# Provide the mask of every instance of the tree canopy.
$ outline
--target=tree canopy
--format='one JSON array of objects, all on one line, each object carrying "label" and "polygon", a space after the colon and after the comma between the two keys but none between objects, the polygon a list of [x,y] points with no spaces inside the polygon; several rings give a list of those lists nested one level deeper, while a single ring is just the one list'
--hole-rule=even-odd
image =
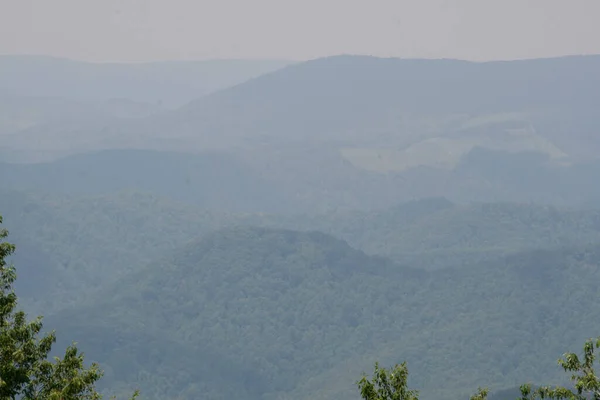
[{"label": "tree canopy", "polygon": [[[42,335],[42,316],[28,322],[24,311],[17,310],[17,297],[13,289],[13,284],[17,278],[14,266],[8,263],[7,258],[15,252],[15,246],[5,241],[8,235],[7,229],[0,229],[0,399],[47,399],[51,400],[100,399],[101,395],[96,391],[95,384],[102,376],[102,372],[96,362],[87,368],[84,364],[84,357],[74,344],[67,348],[62,358],[56,357],[52,360],[48,359],[56,338],[55,331]],[[0,225],[3,220],[0,215]]]},{"label": "tree canopy", "polygon": [[[600,380],[595,371],[594,364],[597,356],[596,352],[600,347],[600,337],[593,339],[588,339],[583,346],[583,357],[571,352],[566,353],[558,360],[558,364],[567,372],[571,372],[572,387],[560,386],[543,386],[533,389],[531,384],[527,383],[520,386],[521,397],[515,400],[535,400],[540,399],[563,400],[600,400]],[[361,397],[365,400],[418,400],[418,391],[408,389],[408,370],[407,363],[403,362],[388,369],[380,367],[379,363],[375,363],[374,373],[371,380],[364,374],[357,384]],[[469,400],[487,400],[489,392],[487,388],[480,387],[475,394],[471,396]]]}]

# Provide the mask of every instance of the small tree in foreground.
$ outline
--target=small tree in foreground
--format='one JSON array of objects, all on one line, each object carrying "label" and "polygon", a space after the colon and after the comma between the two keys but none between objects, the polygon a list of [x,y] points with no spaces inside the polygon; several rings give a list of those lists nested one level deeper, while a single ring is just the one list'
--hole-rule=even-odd
[{"label": "small tree in foreground", "polygon": [[558,399],[581,400],[600,400],[600,380],[595,371],[594,365],[596,358],[595,350],[600,349],[600,337],[594,339],[590,339],[586,341],[583,347],[583,358],[578,357],[575,353],[565,353],[562,358],[558,360],[558,364],[567,372],[571,372],[571,379],[574,386],[574,390],[559,386],[553,387],[545,386],[532,390],[531,385],[527,384],[521,386],[521,400],[548,399],[558,400]]},{"label": "small tree in foreground", "polygon": [[[583,349],[583,358],[581,359],[574,353],[567,353],[557,362],[565,371],[572,373],[571,378],[574,384],[574,390],[560,386],[552,387],[546,386],[532,390],[531,384],[525,384],[520,387],[522,397],[516,400],[536,400],[540,399],[559,400],[600,400],[600,379],[596,374],[594,367],[596,356],[595,351],[600,349],[600,337],[587,340]],[[418,392],[414,390],[409,390],[407,385],[408,377],[408,369],[405,362],[388,370],[379,367],[378,363],[375,364],[375,371],[371,381],[364,374],[361,380],[357,382],[361,396],[365,400],[418,400]],[[470,397],[470,400],[487,400],[488,390],[484,388],[479,388],[476,394]]]},{"label": "small tree in foreground", "polygon": [[[42,317],[28,322],[24,311],[16,311],[17,299],[13,289],[13,284],[16,279],[15,268],[5,260],[15,251],[15,246],[3,240],[9,235],[6,229],[0,229],[0,400],[22,399],[27,400],[39,399],[58,400],[101,399],[100,395],[95,388],[95,384],[103,375],[96,363],[85,369],[83,356],[74,345],[68,347],[62,359],[57,357],[52,360],[47,359],[56,338],[54,331],[41,337]],[[3,220],[0,215],[0,225]],[[137,397],[137,391],[133,397]]]},{"label": "small tree in foreground", "polygon": [[371,382],[364,374],[361,380],[357,382],[361,395],[364,400],[418,400],[418,391],[408,389],[408,370],[406,362],[396,365],[388,371],[386,368],[380,368],[378,363],[375,363],[375,369],[373,377]]},{"label": "small tree in foreground", "polygon": [[[357,382],[361,395],[364,400],[418,400],[419,391],[408,389],[408,370],[406,362],[396,365],[388,370],[380,367],[378,363],[375,363],[375,370],[371,381],[365,375]],[[488,389],[479,388],[476,394],[470,397],[470,400],[487,400]]]}]

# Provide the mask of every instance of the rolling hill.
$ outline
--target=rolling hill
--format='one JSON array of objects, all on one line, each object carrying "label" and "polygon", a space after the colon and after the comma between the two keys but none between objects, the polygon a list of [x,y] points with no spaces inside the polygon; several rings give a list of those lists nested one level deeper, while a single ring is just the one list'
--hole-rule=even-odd
[{"label": "rolling hill", "polygon": [[[596,246],[527,252],[477,266],[430,273],[393,264],[385,259],[369,256],[323,233],[238,227],[209,234],[121,280],[94,299],[48,318],[45,325],[70,334],[92,360],[100,361],[111,373],[105,381],[107,387],[144,384],[146,398],[195,398],[202,390],[224,398],[238,392],[250,399],[303,398],[337,398],[355,393],[353,381],[377,359],[386,364],[407,360],[412,371],[412,386],[422,389],[424,399],[465,397],[484,381],[493,389],[512,387],[524,381],[559,383],[565,378],[553,362],[566,348],[572,348],[599,329],[596,304],[600,293],[596,283],[600,276],[600,249]],[[161,382],[175,382],[164,387]]]},{"label": "rolling hill", "polygon": [[81,299],[119,279],[125,274],[138,270],[148,263],[179,247],[198,235],[235,224],[237,217],[224,213],[208,212],[146,193],[130,191],[121,191],[110,195],[78,197],[0,190],[0,212],[18,250],[14,257],[15,265],[19,266],[17,287],[23,295],[21,299],[32,312],[47,314]]},{"label": "rolling hill", "polygon": [[336,56],[291,65],[201,97],[181,108],[136,119],[102,121],[89,125],[34,127],[17,135],[5,135],[0,152],[5,160],[52,160],[66,155],[109,149],[138,149],[205,154],[212,151],[230,154],[233,163],[242,162],[311,209],[321,210],[388,207],[398,202],[422,197],[443,196],[455,201],[512,201],[574,205],[596,201],[600,198],[595,179],[600,168],[598,163],[600,121],[593,107],[600,99],[600,55],[521,61],[478,63],[450,60],[408,60],[353,56]]},{"label": "rolling hill", "polygon": [[[336,56],[290,65],[238,84],[232,82],[218,91],[202,96],[177,110],[149,118],[137,126],[114,127],[123,135],[144,135],[148,143],[168,137],[184,141],[180,148],[190,151],[215,147],[273,148],[314,143],[339,151],[352,162],[362,165],[373,154],[387,160],[382,166],[366,166],[378,170],[400,171],[418,165],[432,165],[432,160],[422,160],[440,146],[455,153],[446,162],[453,166],[460,156],[477,146],[514,152],[532,150],[554,157],[590,157],[598,147],[598,121],[593,107],[599,100],[598,75],[600,56],[576,56],[548,59],[479,63],[454,60],[411,60],[353,56]],[[412,155],[417,161],[399,161]]]},{"label": "rolling hill", "polygon": [[[0,61],[0,161],[31,162],[48,161],[80,152],[112,148],[115,141],[110,136],[115,126],[126,127],[131,118],[143,118],[182,105],[191,100],[288,65],[286,61],[266,60],[221,60],[190,62],[170,62],[131,64],[107,64],[88,63],[42,56],[15,56],[1,55]],[[122,147],[124,143],[117,140],[118,146]]]},{"label": "rolling hill", "polygon": [[386,210],[367,212],[350,211],[317,215],[304,214],[286,215],[211,211],[151,193],[127,190],[102,195],[70,196],[62,194],[44,194],[40,191],[26,192],[0,189],[0,211],[15,243],[24,251],[17,254],[24,285],[34,288],[43,286],[49,281],[72,282],[77,290],[65,291],[57,284],[50,285],[46,291],[28,290],[25,298],[49,307],[47,294],[51,292],[52,306],[47,311],[55,310],[92,290],[101,290],[110,282],[120,279],[123,275],[140,269],[157,258],[208,232],[225,228],[255,226],[273,229],[289,229],[307,232],[317,230],[344,240],[354,247],[374,256],[386,256],[400,263],[426,270],[440,270],[456,266],[481,265],[518,252],[600,243],[600,212],[596,210],[575,210],[535,205],[499,203],[462,205],[452,203],[445,199],[426,199],[400,204]]},{"label": "rolling hill", "polygon": [[[498,137],[505,130],[526,130],[519,135],[527,135],[527,128],[535,127],[540,118],[552,117],[554,122],[564,114],[567,118],[579,113],[593,119],[596,129],[599,122],[589,114],[599,99],[598,80],[600,56],[570,57],[522,61],[478,63],[453,60],[409,60],[354,56],[335,56],[293,65],[199,99],[165,117],[165,124],[203,144],[211,141],[246,140],[252,143],[285,141],[301,143],[310,140],[326,145],[381,146],[400,150],[432,138],[446,138],[453,141],[475,135],[484,136],[489,128],[496,128],[496,132],[487,132]],[[563,135],[546,134],[536,129],[528,137],[550,140],[560,149],[566,139]],[[584,134],[588,132],[569,132],[573,141],[596,140]],[[580,143],[579,151],[569,151],[569,155],[580,155],[589,143]],[[223,133],[218,136],[210,133],[217,130]]]},{"label": "rolling hill", "polygon": [[[286,66],[230,62],[94,65],[54,59],[0,57],[0,212],[17,248],[18,295],[29,312],[46,314],[45,329],[58,329],[59,349],[76,339],[89,361],[98,361],[107,372],[102,385],[119,395],[139,385],[147,399],[243,398],[250,400],[326,400],[356,396],[355,380],[377,360],[386,365],[408,360],[412,386],[422,390],[422,400],[467,398],[479,385],[502,391],[524,382],[561,383],[566,377],[554,362],[565,351],[578,349],[582,340],[599,332],[600,266],[600,159],[600,120],[594,107],[600,102],[600,56],[504,62],[476,63],[453,60],[406,60],[343,55]],[[181,107],[167,110],[193,98],[198,98]]]},{"label": "rolling hill", "polygon": [[273,227],[308,230],[318,230],[346,240],[352,246],[362,250],[369,254],[389,257],[399,262],[431,270],[456,265],[473,264],[530,249],[548,249],[596,243],[600,242],[600,213],[596,210],[562,208],[532,204],[506,203],[487,203],[455,204],[444,198],[430,198],[406,202],[387,209],[367,212],[349,211],[321,215],[277,216],[249,219],[250,223]]}]

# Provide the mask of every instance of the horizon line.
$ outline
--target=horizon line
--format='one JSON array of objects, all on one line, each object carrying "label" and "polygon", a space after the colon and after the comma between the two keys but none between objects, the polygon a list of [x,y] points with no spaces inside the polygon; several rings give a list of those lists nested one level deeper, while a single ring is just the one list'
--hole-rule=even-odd
[{"label": "horizon line", "polygon": [[179,59],[160,59],[140,61],[120,61],[116,60],[100,61],[73,58],[69,57],[49,54],[19,53],[0,53],[0,58],[30,58],[49,59],[57,61],[62,61],[85,64],[104,65],[139,65],[173,63],[202,63],[235,61],[238,62],[279,62],[292,64],[301,63],[322,59],[338,57],[367,57],[381,59],[414,60],[425,60],[436,61],[447,60],[480,63],[509,62],[556,59],[562,58],[589,57],[600,56],[600,53],[571,53],[551,56],[522,58],[498,59],[480,60],[460,58],[444,57],[412,57],[390,56],[380,56],[371,54],[351,53],[340,53],[304,59],[294,59],[270,57],[260,58],[256,57],[250,58],[241,58],[237,57],[225,58],[221,57],[217,58]]}]

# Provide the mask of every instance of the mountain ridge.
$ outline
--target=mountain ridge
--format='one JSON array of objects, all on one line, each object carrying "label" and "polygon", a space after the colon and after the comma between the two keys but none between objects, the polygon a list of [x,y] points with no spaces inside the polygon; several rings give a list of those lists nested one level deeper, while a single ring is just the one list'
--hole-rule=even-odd
[{"label": "mountain ridge", "polygon": [[[386,364],[408,360],[417,388],[426,385],[423,398],[454,398],[485,377],[492,389],[512,386],[522,379],[540,380],[545,375],[556,379],[561,373],[551,368],[558,352],[578,341],[597,323],[589,317],[575,330],[571,329],[582,313],[562,313],[563,307],[587,307],[594,303],[598,289],[593,283],[600,273],[600,246],[596,244],[583,248],[529,251],[482,266],[462,268],[433,273],[400,267],[387,269],[397,264],[367,255],[328,235],[259,228],[235,228],[209,234],[121,280],[94,300],[48,318],[45,326],[78,332],[96,342],[94,330],[87,322],[90,318],[130,336],[118,350],[93,349],[97,361],[118,363],[118,357],[127,355],[147,374],[157,374],[161,364],[140,363],[143,349],[133,351],[131,342],[138,331],[165,336],[194,350],[199,343],[224,360],[235,357],[243,371],[256,371],[256,382],[266,382],[252,397],[257,399],[308,398],[325,390],[331,395],[349,395],[353,389],[350,383],[375,358]],[[325,383],[338,370],[345,383]],[[252,380],[244,380],[239,389],[246,392],[253,388]],[[107,384],[117,383],[120,378],[135,383],[135,377],[124,375]],[[169,394],[180,395],[188,387],[184,385]],[[369,274],[373,267],[384,267],[381,274]],[[438,358],[439,351],[449,356],[445,362]],[[237,388],[241,381],[232,380],[230,384]],[[308,381],[315,387],[306,394]],[[197,357],[202,358],[203,351],[198,347]],[[336,271],[356,271],[339,275]],[[458,379],[457,368],[464,372]],[[585,288],[575,294],[575,287]],[[205,376],[199,383],[208,384]]]}]

